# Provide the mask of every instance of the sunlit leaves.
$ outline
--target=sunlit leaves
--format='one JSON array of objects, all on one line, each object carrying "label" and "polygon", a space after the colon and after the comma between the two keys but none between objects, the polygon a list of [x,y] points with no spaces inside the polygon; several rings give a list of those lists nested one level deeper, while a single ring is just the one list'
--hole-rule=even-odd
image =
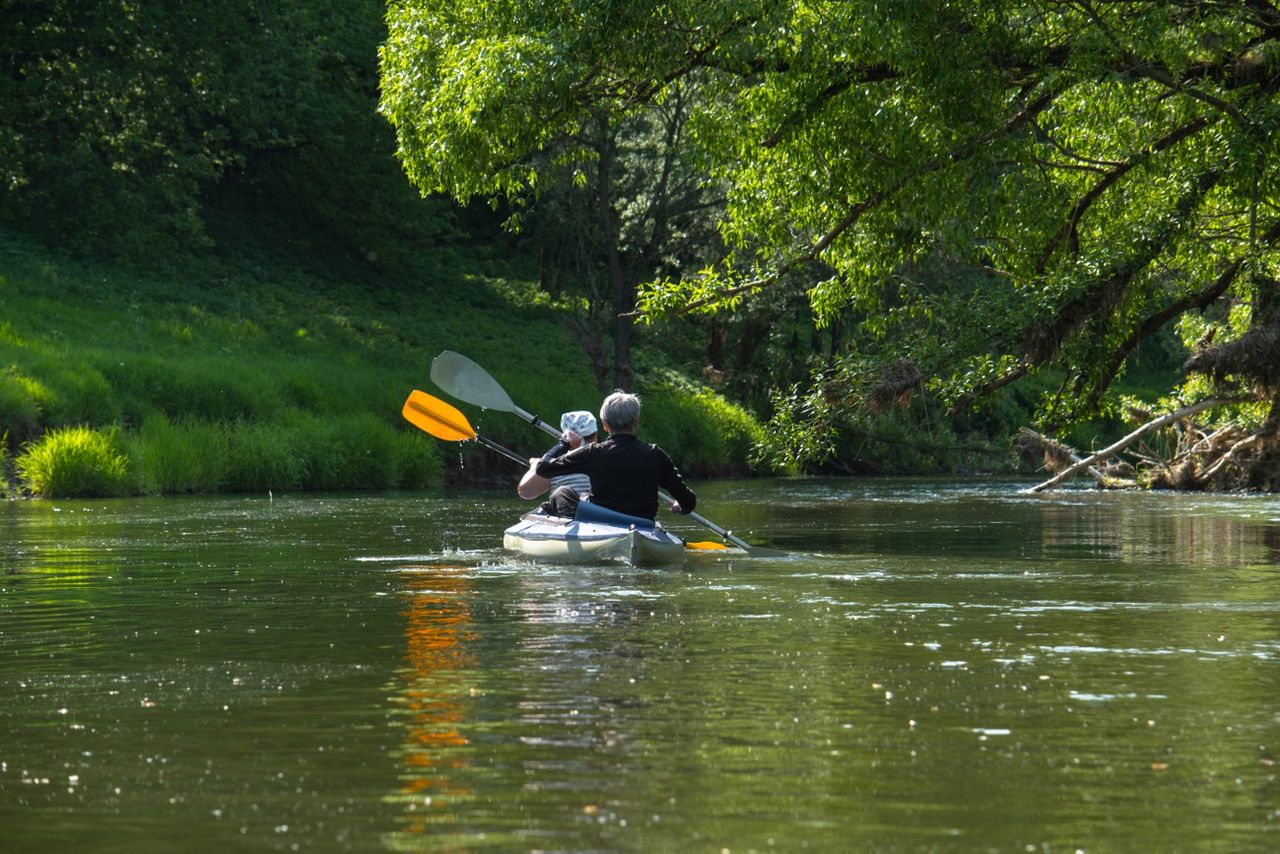
[{"label": "sunlit leaves", "polygon": [[[479,13],[471,40],[534,38],[525,55],[485,66],[454,52],[441,66],[465,78],[409,75],[421,89],[481,88],[436,106],[451,131],[443,145],[462,146],[449,163],[408,152],[409,170],[457,189],[502,191],[504,158],[521,158],[587,107],[627,114],[661,102],[668,86],[697,72],[704,91],[690,125],[708,175],[726,188],[727,206],[719,229],[736,263],[651,283],[641,291],[640,309],[650,314],[732,308],[764,288],[803,288],[820,323],[853,317],[869,340],[900,341],[951,400],[996,387],[1014,373],[1050,367],[1067,375],[1055,414],[1068,419],[1095,411],[1137,341],[1159,327],[1169,307],[1193,304],[1224,267],[1245,255],[1275,252],[1258,239],[1276,219],[1279,29],[1267,14],[1245,4],[1008,2],[782,2],[743,4],[687,0],[674,3],[634,2],[604,35],[575,5],[514,17]],[[427,50],[407,54],[403,67],[420,69]]]}]

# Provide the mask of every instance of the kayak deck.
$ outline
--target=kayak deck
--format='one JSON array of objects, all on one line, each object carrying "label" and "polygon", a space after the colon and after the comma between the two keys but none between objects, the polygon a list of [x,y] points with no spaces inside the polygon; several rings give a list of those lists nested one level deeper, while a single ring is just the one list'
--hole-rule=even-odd
[{"label": "kayak deck", "polygon": [[682,539],[655,523],[650,527],[627,526],[605,522],[581,520],[530,513],[504,532],[504,548],[530,557],[566,563],[590,563],[607,560],[622,560],[633,566],[660,566],[680,562],[686,556],[686,548]]}]

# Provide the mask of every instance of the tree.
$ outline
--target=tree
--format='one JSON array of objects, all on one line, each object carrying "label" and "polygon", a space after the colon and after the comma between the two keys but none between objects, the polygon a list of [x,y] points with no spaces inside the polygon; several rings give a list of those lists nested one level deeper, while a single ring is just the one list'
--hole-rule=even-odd
[{"label": "tree", "polygon": [[[788,281],[788,273],[816,261],[830,272],[807,293],[820,321],[851,313],[863,341],[880,341],[886,365],[909,354],[927,385],[957,411],[1024,376],[1055,369],[1063,382],[1041,405],[1043,419],[1065,424],[1110,406],[1108,391],[1141,341],[1173,323],[1192,341],[1233,341],[1268,323],[1280,231],[1275,131],[1280,118],[1280,13],[1269,0],[1217,3],[1158,0],[1111,4],[1072,0],[877,3],[812,0],[640,0],[625,4],[580,0],[527,4],[397,2],[389,12],[391,38],[383,54],[384,107],[396,123],[406,169],[416,182],[460,195],[516,195],[538,185],[527,156],[562,141],[601,113],[620,120],[659,104],[675,84],[699,74],[707,93],[690,122],[711,178],[728,188],[721,232],[735,252],[713,272],[654,281],[641,288],[639,307],[646,314],[719,310]],[[1207,376],[1218,366],[1271,403],[1271,424],[1280,423],[1273,362],[1261,372],[1219,350],[1205,350],[1188,368]],[[914,274],[928,268],[958,271],[964,286]]]},{"label": "tree", "polygon": [[544,285],[557,293],[568,283],[586,297],[585,311],[574,319],[575,329],[602,385],[631,386],[631,341],[637,284],[689,265],[704,266],[724,254],[712,224],[722,207],[718,189],[691,160],[687,119],[701,92],[697,74],[671,83],[661,98],[633,111],[616,111],[605,105],[583,109],[572,122],[550,126],[546,137],[501,143],[504,130],[517,130],[527,99],[538,100],[536,76],[557,64],[545,51],[556,49],[526,36],[528,26],[559,27],[562,12],[584,28],[600,9],[563,7],[528,9],[518,6],[424,2],[394,5],[389,13],[390,39],[383,53],[383,111],[397,128],[406,171],[423,193],[445,192],[464,202],[476,196],[489,197],[513,211],[508,226],[532,235],[542,252]]},{"label": "tree", "polygon": [[594,366],[601,389],[632,386],[631,341],[637,286],[644,280],[671,275],[686,267],[701,268],[723,257],[724,248],[713,227],[724,201],[689,157],[687,117],[690,101],[698,96],[678,86],[662,104],[622,122],[597,121],[582,130],[582,144],[595,162],[561,165],[530,200],[520,199],[519,228],[532,234],[544,251],[544,284],[550,291],[574,283],[585,296],[585,310],[572,316],[572,325]]},{"label": "tree", "polygon": [[405,183],[394,159],[394,138],[374,109],[377,98],[376,48],[386,33],[378,0],[312,0],[291,4],[244,0],[220,4],[138,3],[131,0],[97,0],[91,3],[13,0],[0,5],[0,216],[9,224],[71,249],[141,261],[210,242],[208,220],[219,203],[232,206],[231,219],[259,209],[274,222],[305,220],[316,244],[347,243],[362,256],[385,255],[397,242],[386,237],[432,226],[430,213]]}]

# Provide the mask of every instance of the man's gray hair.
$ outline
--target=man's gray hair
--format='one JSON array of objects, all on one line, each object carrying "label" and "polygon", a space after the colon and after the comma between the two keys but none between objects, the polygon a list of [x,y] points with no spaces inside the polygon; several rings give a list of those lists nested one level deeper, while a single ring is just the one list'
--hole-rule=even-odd
[{"label": "man's gray hair", "polygon": [[615,391],[604,400],[600,409],[600,418],[612,432],[634,430],[638,424],[640,409],[640,400],[636,395],[620,391]]}]

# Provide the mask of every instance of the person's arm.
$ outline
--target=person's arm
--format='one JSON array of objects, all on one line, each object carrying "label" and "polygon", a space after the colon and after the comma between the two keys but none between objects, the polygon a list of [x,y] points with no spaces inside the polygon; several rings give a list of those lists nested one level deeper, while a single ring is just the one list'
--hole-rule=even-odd
[{"label": "person's arm", "polygon": [[537,473],[537,465],[542,461],[538,458],[530,458],[530,465],[518,485],[517,490],[519,496],[524,499],[529,500],[537,498],[549,488],[551,482]]},{"label": "person's arm", "polygon": [[572,448],[568,439],[563,435],[540,459],[547,460],[554,459],[562,455]]},{"label": "person's arm", "polygon": [[552,459],[543,458],[537,461],[535,468],[537,475],[548,480],[556,476],[578,472],[587,472],[590,456],[598,446],[584,443],[573,450]]},{"label": "person's arm", "polygon": [[581,436],[572,430],[569,430],[564,432],[554,445],[542,456],[542,460],[552,460],[564,455],[564,454],[581,446],[583,440]]}]

